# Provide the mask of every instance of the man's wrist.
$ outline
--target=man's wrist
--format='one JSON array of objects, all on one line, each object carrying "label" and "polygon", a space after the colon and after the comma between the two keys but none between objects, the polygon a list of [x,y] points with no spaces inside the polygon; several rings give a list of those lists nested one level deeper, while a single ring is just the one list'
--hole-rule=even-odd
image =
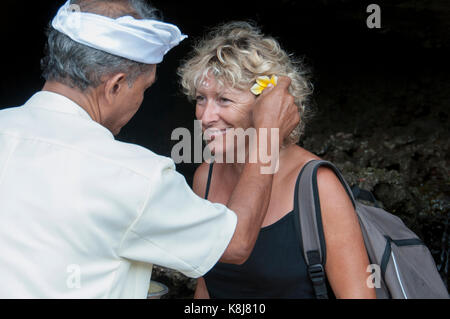
[{"label": "man's wrist", "polygon": [[256,130],[256,135],[251,141],[249,147],[249,162],[257,164],[260,166],[260,174],[275,174],[278,170],[280,145],[279,128],[260,128]]}]

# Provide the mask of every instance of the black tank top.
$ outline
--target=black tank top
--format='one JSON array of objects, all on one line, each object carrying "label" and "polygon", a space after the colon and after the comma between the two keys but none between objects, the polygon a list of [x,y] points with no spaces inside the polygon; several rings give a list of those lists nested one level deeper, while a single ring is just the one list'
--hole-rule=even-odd
[{"label": "black tank top", "polygon": [[[210,297],[214,299],[225,299],[276,298],[305,299],[315,298],[313,286],[307,272],[307,266],[303,256],[300,229],[298,222],[298,215],[299,211],[297,198],[299,179],[298,177],[295,188],[294,209],[276,222],[261,229],[253,250],[247,261],[241,265],[218,263],[204,276],[205,281]],[[210,166],[205,196],[207,200],[212,174],[213,163]],[[329,296],[334,297],[327,281]]]}]

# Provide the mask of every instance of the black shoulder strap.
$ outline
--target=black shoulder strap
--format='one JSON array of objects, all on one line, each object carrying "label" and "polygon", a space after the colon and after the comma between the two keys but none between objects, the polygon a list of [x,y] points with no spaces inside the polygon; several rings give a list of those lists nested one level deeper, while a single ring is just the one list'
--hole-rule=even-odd
[{"label": "black shoulder strap", "polygon": [[362,189],[357,185],[353,185],[351,188],[351,190],[355,198],[355,199],[359,199],[371,202],[373,203],[375,207],[380,208],[381,208],[372,192],[368,191],[369,190]]},{"label": "black shoulder strap", "polygon": [[213,166],[214,162],[210,163],[208,175],[206,189],[205,193],[205,197],[203,198],[207,199],[208,197],[210,186],[210,184],[212,176]]}]

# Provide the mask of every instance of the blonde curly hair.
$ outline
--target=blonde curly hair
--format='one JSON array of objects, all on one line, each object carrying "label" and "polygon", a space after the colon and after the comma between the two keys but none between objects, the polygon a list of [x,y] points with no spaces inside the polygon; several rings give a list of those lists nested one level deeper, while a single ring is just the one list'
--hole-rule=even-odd
[{"label": "blonde curly hair", "polygon": [[223,24],[213,29],[207,36],[196,43],[190,56],[178,69],[178,74],[181,78],[181,84],[183,91],[191,100],[195,99],[196,91],[199,85],[209,73],[213,74],[219,85],[228,85],[234,88],[249,90],[258,76],[269,75],[288,76],[291,80],[289,91],[294,97],[301,119],[298,125],[287,138],[284,144],[296,144],[304,132],[305,122],[312,114],[309,102],[309,97],[312,93],[312,85],[309,80],[309,72],[301,60],[295,58],[284,51],[273,37],[263,35],[260,29],[250,22],[237,21]]}]

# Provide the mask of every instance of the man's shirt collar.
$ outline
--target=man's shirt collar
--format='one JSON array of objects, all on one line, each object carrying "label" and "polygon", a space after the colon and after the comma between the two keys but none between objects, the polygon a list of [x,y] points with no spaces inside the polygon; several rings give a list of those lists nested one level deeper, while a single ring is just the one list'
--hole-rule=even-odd
[{"label": "man's shirt collar", "polygon": [[72,114],[88,120],[93,120],[87,112],[79,105],[65,96],[60,94],[48,91],[39,91],[32,96],[25,104],[24,106],[27,106],[43,108],[52,111]]}]

